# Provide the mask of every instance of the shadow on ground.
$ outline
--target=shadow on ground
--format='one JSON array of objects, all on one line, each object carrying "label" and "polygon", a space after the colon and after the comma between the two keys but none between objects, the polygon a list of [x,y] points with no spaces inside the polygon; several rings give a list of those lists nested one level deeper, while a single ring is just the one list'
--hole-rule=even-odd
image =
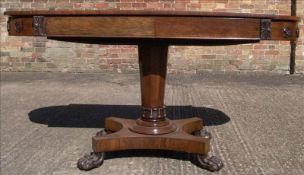
[{"label": "shadow on ground", "polygon": [[[104,128],[104,121],[106,117],[112,116],[131,119],[137,119],[140,114],[140,106],[134,105],[107,105],[73,104],[65,106],[53,106],[36,109],[29,113],[29,118],[32,122],[42,124],[48,125],[48,127],[65,127],[88,128]],[[230,121],[230,118],[224,113],[218,110],[204,107],[182,106],[167,106],[167,117],[171,119],[181,119],[193,117],[203,118],[204,126],[221,125]],[[189,160],[193,161],[190,154],[172,151],[150,150],[127,150],[125,151],[116,151],[107,153],[105,159],[119,158],[124,157],[163,157],[181,160]]]},{"label": "shadow on ground", "polygon": [[[104,121],[106,117],[112,116],[130,119],[135,119],[139,118],[140,114],[140,106],[134,105],[102,105],[80,104],[72,104],[65,106],[53,106],[36,109],[32,111],[28,114],[31,121],[35,123],[44,124],[50,127],[64,127],[87,128],[104,128]],[[167,106],[167,117],[171,119],[183,119],[193,117],[197,117],[201,118],[204,122],[204,126],[219,125],[224,124],[230,121],[230,118],[224,113],[218,110],[210,108],[203,107],[183,106]]]}]

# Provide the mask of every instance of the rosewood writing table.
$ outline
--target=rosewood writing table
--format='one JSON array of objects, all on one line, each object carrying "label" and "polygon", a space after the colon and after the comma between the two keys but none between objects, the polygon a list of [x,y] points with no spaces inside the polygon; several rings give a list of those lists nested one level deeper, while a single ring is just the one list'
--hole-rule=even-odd
[{"label": "rosewood writing table", "polygon": [[151,149],[170,150],[191,153],[201,167],[213,171],[219,171],[223,166],[222,161],[214,156],[208,156],[211,134],[203,130],[203,123],[201,119],[196,117],[182,120],[171,120],[166,117],[166,109],[164,101],[168,45],[225,45],[258,42],[262,40],[282,40],[295,41],[299,35],[297,24],[299,18],[292,16],[280,16],[272,15],[198,12],[164,11],[79,11],[63,10],[59,11],[8,11],[4,13],[10,17],[7,24],[9,36],[44,36],[50,39],[77,42],[104,44],[134,44],[138,45],[141,88],[141,99],[142,105],[141,116],[136,120],[108,117],[105,122],[105,129],[99,132],[92,138],[93,152],[78,160],[78,169],[89,170],[102,165],[104,158],[104,152],[133,149]]}]

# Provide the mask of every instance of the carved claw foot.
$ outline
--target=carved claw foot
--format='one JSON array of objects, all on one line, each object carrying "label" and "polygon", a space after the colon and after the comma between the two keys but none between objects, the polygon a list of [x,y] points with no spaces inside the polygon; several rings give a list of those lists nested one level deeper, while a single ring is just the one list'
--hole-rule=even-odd
[{"label": "carved claw foot", "polygon": [[[79,159],[77,163],[77,167],[81,170],[83,170],[87,171],[98,167],[102,165],[104,160],[105,154],[104,152],[91,152],[88,156],[88,154]],[[102,130],[98,132],[97,131],[96,136],[104,136],[111,133],[111,131],[109,131],[103,128]]]},{"label": "carved claw foot", "polygon": [[90,155],[86,155],[78,160],[77,165],[77,166],[80,170],[84,170],[87,171],[98,167],[101,166],[104,160],[104,152],[99,153],[91,152],[91,154]]},{"label": "carved claw foot", "polygon": [[[195,162],[202,168],[211,171],[219,171],[224,165],[222,161],[218,158],[214,156],[209,157],[207,154],[196,154],[194,158],[195,158]],[[199,136],[204,138],[208,138],[211,139],[211,134],[207,131],[203,129],[202,130],[194,132],[194,135]]]},{"label": "carved claw foot", "polygon": [[211,171],[218,171],[223,168],[224,164],[223,163],[220,159],[214,156],[210,157],[207,155],[196,155],[197,161],[199,166],[204,169]]},{"label": "carved claw foot", "polygon": [[204,129],[201,130],[197,131],[194,132],[195,137],[196,136],[198,136],[208,139],[208,138],[211,139],[211,137],[212,137],[210,132],[209,132]]},{"label": "carved claw foot", "polygon": [[111,131],[104,128],[103,128],[98,132],[97,131],[96,136],[104,136],[108,134],[109,134],[113,133]]}]

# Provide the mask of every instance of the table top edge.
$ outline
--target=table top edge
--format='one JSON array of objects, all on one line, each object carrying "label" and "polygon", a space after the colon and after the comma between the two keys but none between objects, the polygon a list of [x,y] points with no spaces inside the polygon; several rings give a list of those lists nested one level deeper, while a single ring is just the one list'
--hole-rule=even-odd
[{"label": "table top edge", "polygon": [[278,15],[270,14],[266,14],[244,13],[218,12],[194,11],[161,11],[139,10],[30,10],[19,10],[21,11],[13,10],[4,11],[4,15],[13,16],[36,16],[34,15],[41,16],[168,16],[201,17],[219,17],[242,18],[265,18],[269,19],[278,20],[298,21],[301,19],[296,16]]}]

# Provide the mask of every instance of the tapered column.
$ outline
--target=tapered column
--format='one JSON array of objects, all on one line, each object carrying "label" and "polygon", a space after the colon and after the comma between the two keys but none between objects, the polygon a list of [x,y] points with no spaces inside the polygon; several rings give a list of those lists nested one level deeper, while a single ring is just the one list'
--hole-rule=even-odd
[{"label": "tapered column", "polygon": [[165,86],[166,75],[167,65],[168,45],[165,43],[158,43],[148,42],[146,43],[142,43],[138,45],[139,55],[140,78],[141,84],[141,96],[142,106],[140,119],[137,120],[136,125],[130,128],[132,131],[144,134],[164,134],[169,133],[175,131],[176,127],[166,118],[166,108],[164,104]]}]

